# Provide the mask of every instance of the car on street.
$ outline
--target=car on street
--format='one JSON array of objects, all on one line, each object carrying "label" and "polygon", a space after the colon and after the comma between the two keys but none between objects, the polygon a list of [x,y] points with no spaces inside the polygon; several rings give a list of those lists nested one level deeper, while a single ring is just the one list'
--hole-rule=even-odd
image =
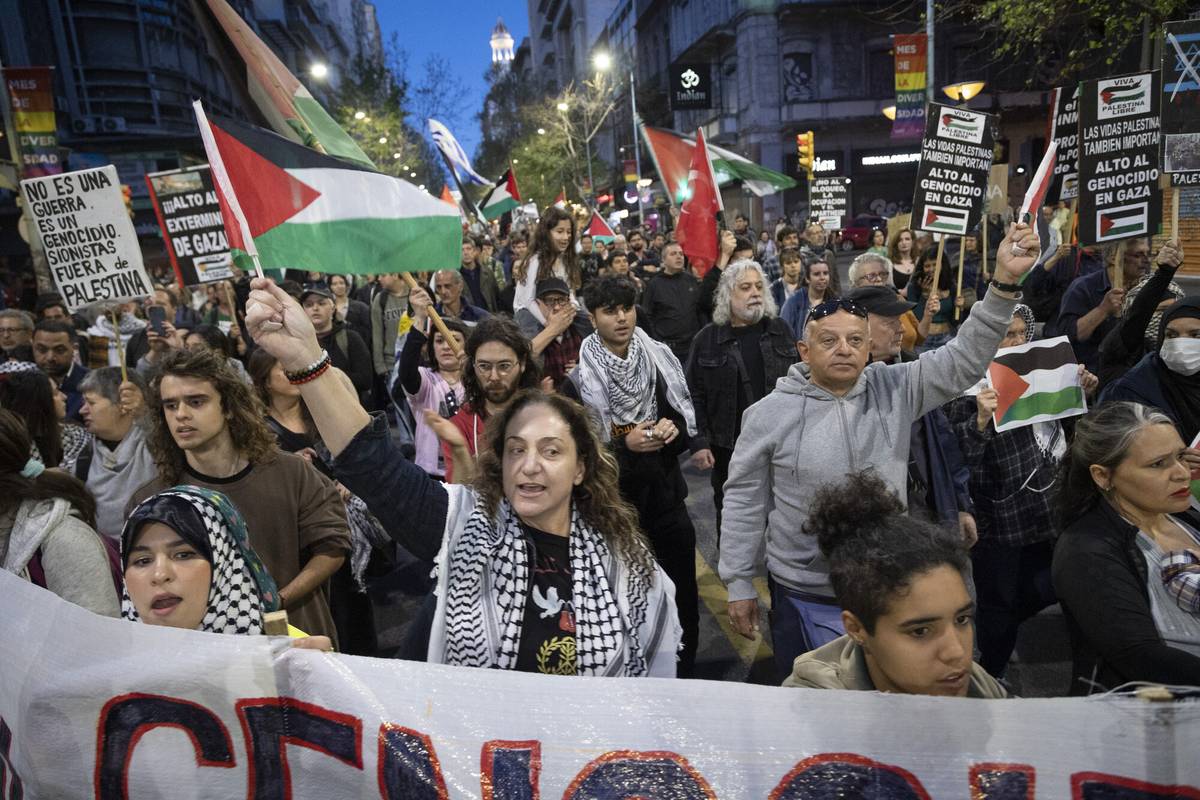
[{"label": "car on street", "polygon": [[887,220],[883,217],[872,215],[859,215],[852,220],[850,224],[839,231],[839,248],[843,251],[848,251],[856,249],[864,249],[870,246],[872,233],[876,230],[887,230]]}]

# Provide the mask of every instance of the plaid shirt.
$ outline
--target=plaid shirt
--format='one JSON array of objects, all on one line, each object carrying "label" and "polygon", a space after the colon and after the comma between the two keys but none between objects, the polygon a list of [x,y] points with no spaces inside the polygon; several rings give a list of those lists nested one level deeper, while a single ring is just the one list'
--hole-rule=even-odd
[{"label": "plaid shirt", "polygon": [[1032,425],[997,434],[991,421],[982,433],[976,423],[976,402],[973,396],[954,399],[944,407],[970,472],[970,491],[975,503],[980,540],[1011,547],[1020,547],[1053,538],[1052,506],[1057,490],[1056,484],[1057,462],[1043,454],[1036,441]]},{"label": "plaid shirt", "polygon": [[580,346],[583,338],[576,326],[572,324],[559,339],[552,342],[543,350],[542,357],[543,361],[542,366],[544,375],[551,377],[555,390],[560,387],[568,372],[567,365],[578,362]]},{"label": "plaid shirt", "polygon": [[1180,608],[1193,614],[1200,614],[1200,557],[1187,550],[1167,552],[1160,562],[1160,577],[1169,594],[1173,596]]},{"label": "plaid shirt", "polygon": [[768,256],[763,260],[761,265],[768,285],[781,277],[781,268],[778,255],[773,254]]}]

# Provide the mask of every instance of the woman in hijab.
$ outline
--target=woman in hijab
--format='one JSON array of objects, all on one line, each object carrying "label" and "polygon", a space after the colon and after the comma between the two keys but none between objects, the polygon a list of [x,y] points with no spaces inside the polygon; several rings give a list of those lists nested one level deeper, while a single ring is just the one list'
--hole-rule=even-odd
[{"label": "woman in hijab", "polygon": [[[121,536],[124,585],[121,616],[130,621],[216,633],[251,635],[264,634],[263,615],[280,607],[277,586],[250,545],[242,517],[225,495],[205,488],[181,485],[155,494],[138,505],[128,519]],[[312,649],[331,649],[328,637],[308,637],[295,645]],[[289,634],[297,638],[307,636],[289,625]]]},{"label": "woman in hijab", "polygon": [[1183,298],[1163,311],[1156,349],[1148,354],[1132,369],[1105,389],[1101,400],[1126,400],[1153,406],[1166,413],[1176,424],[1185,442],[1191,444],[1200,430],[1200,295],[1191,295]]},{"label": "woman in hijab", "polygon": [[1156,271],[1143,277],[1125,294],[1119,322],[1103,339],[1099,350],[1100,364],[1098,373],[1102,387],[1119,378],[1138,363],[1145,355],[1158,347],[1162,315],[1166,308],[1186,296],[1181,287],[1172,279],[1183,260],[1183,253],[1177,242],[1166,242],[1156,257]]},{"label": "woman in hijab", "polygon": [[[997,433],[993,420],[999,397],[994,389],[984,388],[976,397],[965,396],[945,407],[970,474],[969,489],[974,502],[979,539],[971,552],[978,602],[976,629],[981,665],[994,677],[1002,679],[1016,642],[1019,625],[1056,601],[1050,579],[1054,532],[1052,507],[1059,464],[1066,452],[1074,420],[1052,420]],[[1034,312],[1027,306],[1018,304],[1000,347],[1014,347],[1034,340]],[[1098,380],[1090,373],[1081,371],[1081,382],[1087,394],[1094,391]]]}]

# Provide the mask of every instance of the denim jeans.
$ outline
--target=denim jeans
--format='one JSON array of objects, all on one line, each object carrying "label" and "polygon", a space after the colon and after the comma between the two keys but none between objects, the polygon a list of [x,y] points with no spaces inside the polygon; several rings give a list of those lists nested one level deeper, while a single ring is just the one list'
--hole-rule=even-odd
[{"label": "denim jeans", "polygon": [[770,624],[773,650],[777,667],[781,674],[781,680],[791,674],[793,661],[800,655],[837,639],[845,633],[841,617],[841,607],[831,598],[819,598],[791,590],[768,578],[771,602]]}]

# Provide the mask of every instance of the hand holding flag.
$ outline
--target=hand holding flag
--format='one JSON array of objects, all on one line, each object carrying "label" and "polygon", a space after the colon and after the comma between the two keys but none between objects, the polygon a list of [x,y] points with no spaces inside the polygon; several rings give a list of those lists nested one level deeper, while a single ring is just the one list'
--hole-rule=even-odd
[{"label": "hand holding flag", "polygon": [[996,255],[996,269],[993,276],[998,283],[1021,283],[1026,275],[1033,267],[1040,255],[1038,235],[1028,223],[1020,222],[1011,225],[1005,239],[1001,242]]},{"label": "hand holding flag", "polygon": [[1021,222],[1035,224],[1042,246],[1049,245],[1049,225],[1041,216],[1040,211],[1052,182],[1058,144],[1057,140],[1052,139],[1031,181],[1024,198],[1017,220]]}]

